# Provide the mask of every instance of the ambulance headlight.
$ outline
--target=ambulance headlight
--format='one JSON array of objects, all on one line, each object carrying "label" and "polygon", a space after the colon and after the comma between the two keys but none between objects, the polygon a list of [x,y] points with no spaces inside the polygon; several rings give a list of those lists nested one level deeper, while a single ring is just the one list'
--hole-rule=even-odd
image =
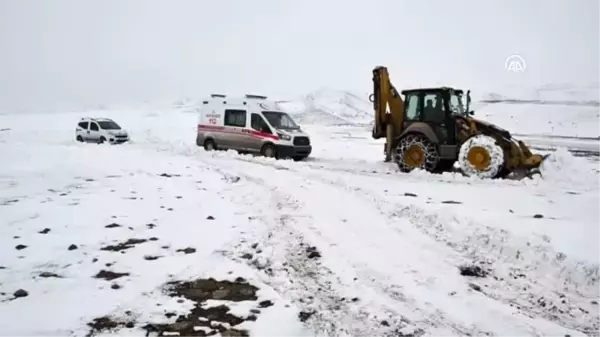
[{"label": "ambulance headlight", "polygon": [[279,138],[285,141],[289,141],[291,140],[291,136],[281,133],[278,132],[277,134]]}]

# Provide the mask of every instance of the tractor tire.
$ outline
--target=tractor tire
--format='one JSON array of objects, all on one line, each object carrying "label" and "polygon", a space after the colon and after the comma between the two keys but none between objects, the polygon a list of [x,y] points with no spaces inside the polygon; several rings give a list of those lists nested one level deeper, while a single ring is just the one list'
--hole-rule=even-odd
[{"label": "tractor tire", "polygon": [[396,154],[395,158],[399,168],[402,172],[409,172],[417,168],[425,170],[432,173],[436,168],[440,159],[436,145],[423,135],[414,134],[410,134],[400,139],[396,148]]},{"label": "tractor tire", "polygon": [[503,172],[505,158],[503,149],[498,145],[493,137],[487,135],[479,134],[467,139],[460,147],[458,158],[458,163],[461,170],[464,175],[472,177],[477,177],[481,179],[491,179],[499,177]]}]

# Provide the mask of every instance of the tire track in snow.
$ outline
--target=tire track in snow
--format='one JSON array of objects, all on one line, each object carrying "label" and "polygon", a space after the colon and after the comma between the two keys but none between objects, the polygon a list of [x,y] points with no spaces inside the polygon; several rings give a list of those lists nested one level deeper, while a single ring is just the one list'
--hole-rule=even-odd
[{"label": "tire track in snow", "polygon": [[[374,307],[373,302],[377,302],[378,307],[386,307],[386,305],[391,308],[388,312],[396,313],[398,317],[406,317],[401,314],[397,314],[397,307],[410,308],[415,312],[420,313],[420,322],[418,316],[415,321],[422,323],[426,327],[433,327],[434,331],[437,327],[436,333],[464,334],[468,334],[472,331],[477,334],[484,334],[485,332],[478,328],[466,323],[457,323],[456,319],[443,317],[443,311],[437,309],[429,303],[421,301],[417,301],[418,295],[412,295],[412,301],[417,304],[411,305],[404,303],[399,303],[396,301],[406,301],[406,293],[412,294],[412,292],[398,286],[394,286],[394,282],[401,284],[402,280],[394,279],[387,272],[376,274],[385,268],[374,269],[364,268],[369,264],[359,259],[354,258],[345,260],[358,261],[351,264],[356,271],[357,278],[364,287],[363,290],[368,292],[376,297],[377,301],[373,301],[369,304],[370,308]],[[324,179],[317,174],[311,174],[307,175],[307,172],[301,172],[300,168],[309,168],[300,164],[298,168],[292,166],[288,166],[283,163],[263,161],[260,157],[258,160],[250,160],[240,156],[231,156],[227,155],[223,156],[218,153],[216,153],[211,156],[202,158],[203,161],[210,161],[217,166],[223,167],[226,162],[234,163],[236,162],[240,163],[244,162],[248,164],[241,171],[256,169],[257,165],[269,167],[278,171],[292,171],[287,174],[291,181],[281,184],[270,184],[274,187],[278,186],[284,186],[295,179],[298,179],[298,175],[303,175],[307,181],[318,182],[322,185],[331,185],[332,188],[337,189],[338,194],[342,191],[346,192],[354,190],[355,195],[357,191],[363,194],[365,193],[358,188],[354,188],[347,186],[337,186],[338,182]],[[529,322],[523,322],[524,318],[522,313],[516,311],[509,314],[519,317],[514,324],[515,328],[520,330],[509,330],[508,333],[534,334],[544,333],[535,328],[532,318]],[[544,330],[548,333],[556,334],[557,327],[547,326],[541,330]],[[270,180],[269,172],[263,172],[259,175],[266,175],[265,179],[256,180],[261,184]],[[331,245],[335,245],[336,239],[325,240],[321,234],[317,241],[324,242],[329,242]],[[185,149],[183,155],[189,155],[197,152],[190,149]],[[290,288],[283,287],[277,288],[281,292],[287,292]],[[492,317],[494,311],[491,310],[489,318],[497,321],[498,317]],[[308,200],[315,197],[314,195],[311,195],[303,197]],[[370,198],[377,204],[382,201],[375,198]],[[376,282],[376,278],[386,280],[389,282]],[[378,215],[381,217],[385,212],[380,209]],[[312,172],[318,172],[323,173],[328,170],[315,170]],[[335,274],[339,275],[344,273],[338,269]],[[427,284],[421,281],[419,285],[415,282],[419,287]],[[413,330],[417,330],[413,321],[411,325]],[[429,316],[434,318],[429,320],[421,318]],[[289,245],[285,250],[291,252]],[[364,324],[363,320],[359,319],[357,321]],[[404,323],[412,320],[404,319]],[[371,248],[378,245],[370,244]],[[311,286],[307,286],[306,289],[311,289]],[[530,315],[530,317],[534,317],[538,315]],[[380,253],[379,256],[386,256]],[[368,323],[374,326],[373,322]],[[413,267],[412,272],[416,272]],[[411,316],[408,312],[406,316]],[[344,324],[339,324],[339,326],[344,326]],[[448,181],[449,184],[454,181]],[[365,284],[369,284],[369,286],[364,286]],[[356,172],[347,172],[352,173],[356,174]],[[420,250],[424,250],[422,246]],[[442,332],[438,332],[440,328]],[[254,179],[257,176],[253,175]],[[324,201],[327,202],[327,197]],[[361,249],[357,246],[356,249]],[[377,275],[377,278],[372,276]]]},{"label": "tire track in snow", "polygon": [[[547,247],[530,247],[533,253],[528,255],[528,251],[523,251],[522,261],[530,257],[536,261],[542,261],[540,266],[525,265],[514,268],[509,267],[497,274],[501,275],[488,280],[478,281],[486,288],[481,293],[493,300],[515,308],[515,314],[525,321],[525,328],[530,334],[552,333],[557,330],[538,331],[534,320],[538,317],[543,317],[549,321],[556,322],[565,328],[572,329],[588,334],[598,330],[598,317],[591,315],[595,310],[588,297],[582,297],[576,285],[590,277],[592,286],[598,282],[597,267],[582,266],[577,264],[568,271],[568,266],[555,266],[562,261],[550,257],[558,255]],[[414,206],[397,207],[388,201],[383,201],[376,193],[368,192],[361,187],[352,186],[339,179],[325,179],[321,173],[309,172],[263,161],[256,164],[273,167],[280,170],[289,170],[312,181],[316,181],[343,189],[351,193],[359,194],[363,199],[367,199],[374,203],[381,212],[393,218],[406,219],[422,233],[453,249],[452,258],[446,258],[448,263],[458,267],[460,261],[465,262],[469,259],[490,260],[503,263],[513,263],[502,249],[511,248],[505,244],[510,238],[508,232],[468,221],[468,228],[476,228],[473,236],[463,236],[464,242],[451,241],[452,233],[445,233],[447,226],[441,222],[438,215]],[[470,333],[481,334],[485,332],[463,327],[449,322],[446,326],[461,334]],[[542,269],[531,281],[523,280],[516,276],[531,270]],[[555,283],[562,283],[572,286],[574,290],[565,285],[563,293],[556,292],[561,287]],[[572,281],[570,273],[579,274],[579,279]],[[380,283],[376,287],[380,289],[391,288]],[[367,275],[377,275],[376,271],[370,270]],[[556,272],[549,278],[545,273]],[[379,275],[380,279],[385,279],[386,275]],[[438,321],[444,321],[444,317],[438,317]],[[237,160],[248,161],[242,158],[234,158]],[[432,245],[426,249],[436,249]],[[570,301],[578,304],[571,306]],[[587,289],[588,294],[594,290]],[[554,282],[547,285],[549,280]],[[486,291],[491,287],[492,291]]]},{"label": "tire track in snow", "polygon": [[[378,319],[365,322],[363,313],[350,317],[330,317],[324,320],[339,322],[347,321],[343,326],[351,326],[360,320],[365,328],[353,331],[344,331],[353,335],[360,334],[381,334],[381,319],[395,326],[396,334],[400,328],[405,334],[428,330],[440,333],[463,334],[488,334],[478,328],[458,323],[448,318],[440,311],[428,304],[421,303],[405,293],[418,292],[427,292],[428,281],[435,273],[437,266],[430,269],[426,276],[420,273],[421,262],[414,262],[418,259],[428,261],[430,265],[435,266],[439,258],[416,245],[403,241],[392,232],[391,237],[382,232],[389,227],[388,220],[378,209],[361,201],[351,206],[356,214],[367,213],[366,217],[349,215],[347,210],[342,207],[337,209],[326,208],[327,216],[331,221],[316,228],[306,221],[302,223],[297,222],[292,226],[279,226],[271,227],[271,233],[291,233],[286,240],[279,240],[288,246],[277,248],[292,252],[296,250],[289,242],[295,227],[304,229],[300,235],[311,239],[321,247],[331,246],[325,256],[336,251],[336,256],[347,265],[336,269],[335,275],[347,274],[347,270],[352,270],[353,281],[346,275],[345,282],[338,277],[334,281],[342,285],[357,284],[362,293],[367,293],[371,296],[368,310],[379,309]],[[313,179],[305,182],[314,186],[305,187],[303,193],[297,193],[300,189],[283,192],[278,187],[282,184],[272,183],[271,191],[275,200],[297,198],[305,202],[313,200],[305,209],[297,203],[288,212],[292,214],[300,210],[317,209],[319,203],[327,203],[333,200],[340,202],[344,199],[356,200],[356,196],[329,184],[318,182]],[[284,169],[277,173],[261,171],[265,178],[245,174],[244,179],[255,180],[258,185],[268,186],[267,180],[272,180],[276,174],[283,174],[285,178],[279,178],[295,186],[301,185],[296,174],[291,175]],[[398,276],[394,272],[411,278],[412,282],[404,282],[407,289],[403,290],[394,283]],[[358,240],[353,242],[337,237],[346,230],[355,233]],[[251,163],[246,163],[241,171],[248,172],[257,167]],[[404,258],[394,262],[387,261],[394,256],[397,250]],[[342,218],[349,217],[335,224],[335,218]],[[330,227],[329,233],[323,233],[321,229]],[[280,289],[284,292],[289,290],[287,285]],[[318,190],[318,196],[308,190]],[[267,239],[272,238],[279,234],[271,234]],[[372,264],[377,264],[380,268],[372,268]],[[400,241],[404,247],[398,250]],[[381,282],[390,278],[392,282]],[[353,255],[350,259],[346,258],[348,254]],[[417,258],[409,257],[417,253]],[[333,330],[329,328],[328,335]],[[391,263],[394,267],[388,268]]]},{"label": "tire track in snow", "polygon": [[[248,246],[253,242],[259,243],[262,250],[271,249],[271,255],[246,262],[263,272],[262,281],[288,297],[306,312],[311,314],[311,318],[306,321],[317,333],[332,336],[347,335],[351,336],[373,334],[385,336],[394,331],[380,323],[384,317],[391,322],[396,313],[389,313],[383,317],[371,314],[373,308],[340,294],[336,288],[353,288],[352,283],[341,278],[317,260],[311,260],[306,257],[306,249],[311,241],[300,231],[295,230],[295,226],[308,226],[310,231],[316,231],[311,222],[313,217],[296,214],[303,207],[292,195],[282,192],[275,186],[271,186],[264,180],[253,175],[241,174],[240,178],[264,189],[263,195],[271,195],[269,203],[276,210],[275,214],[259,216],[256,221],[269,224],[258,233],[248,233],[240,244],[234,244],[230,252],[224,254],[237,262],[249,261],[239,257],[244,251],[249,252]],[[403,327],[408,324],[400,322]],[[350,266],[345,267],[351,270]]]},{"label": "tire track in snow", "polygon": [[[478,281],[486,287],[490,287],[493,291],[481,292],[491,298],[516,307],[529,317],[543,317],[567,328],[577,330],[587,334],[596,334],[600,325],[600,320],[592,303],[598,296],[599,272],[597,265],[590,265],[577,261],[565,261],[566,256],[545,245],[532,245],[528,242],[515,246],[510,246],[511,236],[506,230],[494,228],[465,219],[458,220],[455,216],[452,220],[467,224],[469,234],[457,235],[441,216],[412,205],[400,207],[382,199],[377,194],[362,187],[352,186],[341,179],[326,179],[322,174],[304,173],[299,170],[295,172],[345,189],[350,192],[358,193],[375,202],[380,210],[393,218],[406,219],[423,233],[450,247],[457,253],[456,260],[479,261],[488,264],[508,265],[509,267],[497,269],[495,277]],[[452,239],[458,236],[462,241]],[[526,274],[530,274],[528,279],[524,278]]]}]

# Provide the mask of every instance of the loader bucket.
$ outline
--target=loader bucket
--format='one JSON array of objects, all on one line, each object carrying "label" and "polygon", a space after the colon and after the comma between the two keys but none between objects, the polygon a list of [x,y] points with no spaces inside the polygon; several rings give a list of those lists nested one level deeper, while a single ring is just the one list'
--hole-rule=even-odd
[{"label": "loader bucket", "polygon": [[540,168],[542,164],[551,154],[539,155],[541,154],[533,154],[529,148],[525,145],[523,141],[518,140],[518,141],[513,140],[510,153],[515,156],[509,160],[513,163],[513,167],[510,171],[516,174],[517,179],[521,179],[525,177],[531,178],[533,175],[537,174],[542,175]]}]

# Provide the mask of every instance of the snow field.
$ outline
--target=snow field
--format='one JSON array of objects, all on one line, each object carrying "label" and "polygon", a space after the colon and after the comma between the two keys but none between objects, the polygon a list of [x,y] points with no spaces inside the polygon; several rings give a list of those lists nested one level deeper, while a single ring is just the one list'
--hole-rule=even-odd
[{"label": "snow field", "polygon": [[[85,334],[90,330],[86,323],[105,314],[131,318],[135,326],[119,330],[119,334],[143,335],[143,325],[176,321],[164,315],[168,312],[185,315],[195,304],[170,297],[160,291],[166,282],[207,277],[230,280],[240,276],[259,288],[257,302],[270,299],[275,305],[262,309],[256,321],[245,321],[235,328],[248,329],[251,335],[379,335],[423,332],[427,335],[499,334],[504,335],[592,335],[598,328],[598,249],[599,197],[597,164],[559,149],[544,165],[544,178],[520,181],[483,181],[454,174],[432,175],[425,172],[400,173],[395,166],[382,162],[383,142],[371,140],[369,127],[305,125],[316,149],[306,162],[279,161],[227,152],[208,153],[194,145],[196,115],[174,111],[101,111],[101,116],[112,117],[130,132],[132,143],[114,147],[75,143],[74,129],[77,119],[95,112],[48,115],[0,115],[0,126],[11,130],[0,132],[0,155],[9,159],[0,168],[0,207],[2,225],[0,268],[0,322],[6,334]],[[462,276],[457,269],[464,265],[478,265],[489,274],[482,278]],[[147,240],[122,251],[100,250],[133,238]],[[245,317],[256,302],[229,303],[232,312]],[[109,281],[92,277],[102,270],[128,274]],[[32,134],[27,126],[33,122],[46,127]],[[25,289],[29,296],[12,299],[14,290]],[[41,272],[52,273],[60,277],[40,277]],[[207,301],[203,306],[213,306],[223,302]],[[57,307],[77,308],[58,312]]]}]

